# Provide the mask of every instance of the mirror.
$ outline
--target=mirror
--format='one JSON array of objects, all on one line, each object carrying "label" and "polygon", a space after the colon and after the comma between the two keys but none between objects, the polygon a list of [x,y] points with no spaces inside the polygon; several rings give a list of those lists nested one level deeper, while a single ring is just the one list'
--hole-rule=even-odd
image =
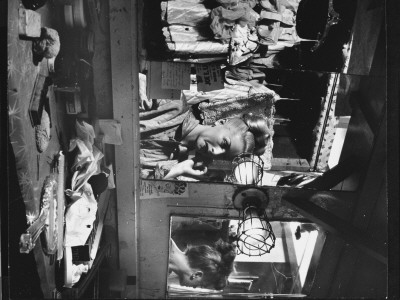
[{"label": "mirror", "polygon": [[250,63],[269,68],[331,72],[361,75],[369,74],[371,59],[378,43],[383,43],[378,38],[381,26],[384,26],[383,18],[372,19],[366,16],[368,11],[380,10],[383,17],[384,1],[330,0],[199,0],[178,0],[172,1],[146,0],[142,5],[143,46],[148,60],[158,60],[181,61],[196,63],[213,62],[230,66],[246,65]]},{"label": "mirror", "polygon": [[[385,78],[377,76],[359,76],[344,74],[272,69],[259,70],[263,79],[248,81],[225,77],[224,88],[205,92],[199,91],[193,64],[188,67],[192,80],[188,90],[166,90],[170,93],[177,91],[175,99],[156,99],[147,97],[146,87],[155,90],[157,86],[152,80],[153,72],[161,72],[162,62],[147,62],[140,75],[141,92],[140,115],[141,145],[141,178],[146,179],[175,179],[187,181],[239,182],[233,178],[233,158],[252,143],[243,142],[236,132],[253,130],[263,142],[253,142],[254,148],[263,160],[263,175],[260,184],[264,186],[285,186],[326,190],[333,188],[338,182],[320,184],[321,177],[334,168],[341,168],[339,161],[350,170],[352,165],[364,162],[367,157],[353,151],[346,144],[352,143],[351,138],[346,138],[346,134],[364,101],[371,93],[378,112],[382,105],[376,99],[382,98],[385,92]],[[236,118],[241,118],[245,115],[252,115],[247,125],[259,122],[257,126],[263,130],[243,128],[244,121],[231,121]],[[349,153],[360,157],[355,160]],[[179,172],[173,169],[179,164]],[[346,158],[351,161],[342,163]],[[365,123],[357,126],[369,126]]]},{"label": "mirror", "polygon": [[[242,298],[305,297],[313,282],[321,250],[325,240],[325,234],[319,227],[312,223],[307,223],[279,221],[271,221],[271,226],[276,237],[275,246],[269,253],[259,256],[248,256],[244,254],[238,254],[235,241],[237,234],[238,220],[217,218],[178,216],[170,216],[170,235],[169,268],[167,276],[167,298],[188,298],[192,297],[217,298]],[[210,271],[199,265],[192,267],[199,261],[203,261],[203,266],[214,265],[218,262],[218,269],[209,267],[209,270],[225,270],[221,276],[214,276],[215,279],[207,282],[207,278],[211,278]]]}]

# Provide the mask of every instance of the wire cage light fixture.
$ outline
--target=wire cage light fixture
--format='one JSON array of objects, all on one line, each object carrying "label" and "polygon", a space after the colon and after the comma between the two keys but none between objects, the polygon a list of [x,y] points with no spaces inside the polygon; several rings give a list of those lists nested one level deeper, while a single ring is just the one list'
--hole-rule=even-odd
[{"label": "wire cage light fixture", "polygon": [[265,209],[268,203],[268,197],[264,190],[257,188],[251,187],[238,189],[233,198],[234,207],[239,210],[239,221],[237,231],[237,250],[240,255],[242,253],[249,256],[260,256],[270,252],[273,247],[274,249],[276,237],[273,232],[272,227],[266,214]]},{"label": "wire cage light fixture", "polygon": [[252,153],[241,153],[234,158],[232,162],[232,176],[235,183],[246,185],[260,185],[262,181],[264,169],[264,163],[260,156]]},{"label": "wire cage light fixture", "polygon": [[273,247],[274,249],[276,237],[273,232],[271,224],[269,222],[265,211],[261,211],[254,206],[249,206],[240,211],[241,215],[241,220],[238,225],[237,242],[237,248],[238,252],[251,256],[260,256],[270,252]]}]

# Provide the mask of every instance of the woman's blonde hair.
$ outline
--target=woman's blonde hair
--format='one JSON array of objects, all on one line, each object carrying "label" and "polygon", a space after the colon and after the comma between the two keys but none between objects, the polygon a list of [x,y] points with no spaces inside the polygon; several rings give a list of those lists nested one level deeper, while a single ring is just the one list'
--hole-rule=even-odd
[{"label": "woman's blonde hair", "polygon": [[242,136],[242,140],[244,145],[243,152],[248,152],[253,153],[258,155],[262,155],[265,151],[269,141],[272,137],[272,130],[270,129],[269,122],[267,119],[261,116],[250,114],[246,114],[239,118],[234,118],[228,119],[224,125],[232,129]]}]

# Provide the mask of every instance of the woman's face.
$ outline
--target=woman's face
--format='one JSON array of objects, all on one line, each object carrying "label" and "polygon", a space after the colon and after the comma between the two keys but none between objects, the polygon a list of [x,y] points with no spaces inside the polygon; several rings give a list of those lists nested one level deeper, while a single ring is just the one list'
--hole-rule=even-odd
[{"label": "woman's face", "polygon": [[223,157],[232,158],[239,154],[243,152],[244,148],[244,144],[240,135],[236,133],[231,129],[223,125],[218,125],[213,127],[209,126],[205,126],[198,136],[196,140],[196,149],[201,153],[207,156],[212,157],[220,156]]}]

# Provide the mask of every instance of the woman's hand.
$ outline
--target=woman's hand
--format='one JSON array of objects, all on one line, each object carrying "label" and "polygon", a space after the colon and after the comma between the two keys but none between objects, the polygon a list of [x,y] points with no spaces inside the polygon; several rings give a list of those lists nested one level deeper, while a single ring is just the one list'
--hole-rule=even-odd
[{"label": "woman's hand", "polygon": [[207,172],[207,167],[205,166],[198,166],[197,164],[195,168],[195,161],[191,159],[187,160],[183,161],[173,166],[169,172],[164,178],[165,179],[171,179],[175,178],[180,175],[189,176],[199,177],[204,176]]}]

